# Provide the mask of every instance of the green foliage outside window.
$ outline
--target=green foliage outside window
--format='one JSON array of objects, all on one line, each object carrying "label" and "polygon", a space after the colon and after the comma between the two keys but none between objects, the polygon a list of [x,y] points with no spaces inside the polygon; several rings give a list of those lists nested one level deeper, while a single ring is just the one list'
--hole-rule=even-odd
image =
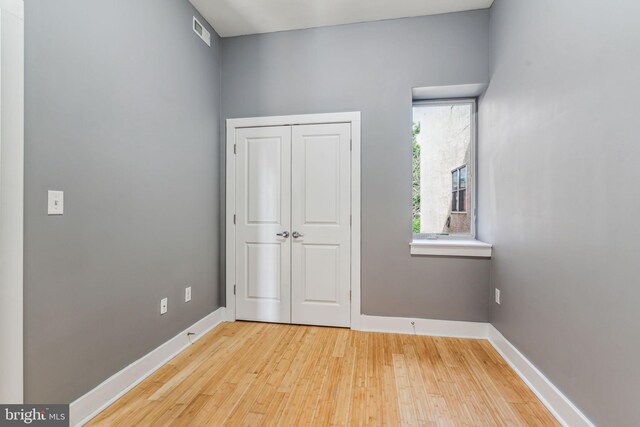
[{"label": "green foliage outside window", "polygon": [[412,198],[412,227],[413,233],[420,233],[420,147],[417,141],[417,136],[421,130],[420,122],[413,124],[412,141],[413,156],[412,161],[412,173],[413,177]]}]

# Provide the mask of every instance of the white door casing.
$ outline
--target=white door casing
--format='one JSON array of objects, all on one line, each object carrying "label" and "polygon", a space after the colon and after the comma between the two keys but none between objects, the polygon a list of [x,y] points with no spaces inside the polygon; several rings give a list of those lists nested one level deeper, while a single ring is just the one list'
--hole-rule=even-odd
[{"label": "white door casing", "polygon": [[290,232],[291,166],[291,128],[287,126],[279,127],[245,128],[236,130],[236,184],[237,188],[236,211],[236,257],[237,261],[236,313],[237,319],[287,323],[291,322],[290,289],[290,257],[291,245],[290,238],[277,235]]},{"label": "white door casing", "polygon": [[24,201],[24,3],[20,0],[0,0],[0,402],[7,404],[23,404],[23,245]]},{"label": "white door casing", "polygon": [[350,147],[351,125],[347,123],[292,126],[292,203],[291,207],[292,253],[291,269],[292,301],[292,323],[346,327],[350,326],[350,216],[351,212],[350,189]]},{"label": "white door casing", "polygon": [[[239,235],[246,231],[240,230],[239,201],[242,196],[237,181],[237,168],[245,166],[237,165],[242,147],[236,146],[236,137],[239,130],[263,127],[278,127],[289,126],[292,133],[294,127],[305,125],[338,124],[345,126],[349,137],[343,139],[352,143],[348,163],[348,171],[350,188],[347,196],[350,200],[351,220],[350,235],[346,245],[338,238],[340,251],[349,253],[348,273],[351,290],[350,305],[347,298],[347,307],[342,306],[343,311],[335,310],[340,313],[323,317],[323,321],[298,319],[299,323],[310,323],[340,326],[349,326],[353,329],[360,329],[361,320],[360,281],[360,235],[361,213],[360,202],[360,112],[348,112],[346,113],[333,113],[230,119],[226,119],[226,197],[225,234],[226,258],[225,262],[226,302],[226,313],[228,321],[248,318],[239,312],[243,309],[236,306],[242,304],[240,295],[241,287],[238,272],[241,271],[240,262],[236,257],[240,247],[244,245]],[[331,266],[331,259],[327,263],[328,254],[331,250],[319,251],[307,251],[310,256],[310,261]],[[325,295],[317,294],[313,303],[322,302],[326,306],[341,306],[344,299],[345,291],[337,298],[340,303],[331,303]],[[303,228],[322,224],[303,224],[299,221],[299,230],[284,226],[281,231],[297,232],[304,234]],[[312,234],[300,238],[301,254],[303,245],[317,245],[311,249],[319,248],[320,244],[305,239],[313,238]],[[325,156],[331,149],[320,146],[317,138],[309,143],[313,149],[324,151]],[[307,288],[312,292],[319,290],[321,281],[310,281]],[[333,260],[336,269],[344,274],[343,264]],[[326,215],[328,211],[323,207],[319,207],[314,215],[319,214]],[[291,236],[287,239],[292,250],[297,246]],[[317,206],[318,200],[311,200],[312,206]],[[302,256],[291,252],[290,258]],[[336,246],[336,243],[324,243],[328,246]],[[306,223],[322,222],[312,219]],[[336,279],[333,284],[345,282]],[[339,143],[340,149],[348,147]],[[335,224],[325,228],[336,228]],[[301,270],[292,274],[303,274]],[[350,316],[350,322],[343,319]],[[295,197],[289,202],[295,203]],[[281,272],[286,269],[281,265]],[[337,134],[334,128],[331,133]],[[266,260],[264,265],[270,264]],[[292,217],[290,222],[295,222]],[[271,260],[271,265],[276,264]],[[327,274],[323,269],[322,274]],[[344,165],[338,167],[344,169]]]}]

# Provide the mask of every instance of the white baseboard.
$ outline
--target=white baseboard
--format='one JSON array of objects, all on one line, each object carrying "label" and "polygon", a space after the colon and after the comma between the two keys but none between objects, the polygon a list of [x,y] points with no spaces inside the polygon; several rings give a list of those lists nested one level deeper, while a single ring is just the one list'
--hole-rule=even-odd
[{"label": "white baseboard", "polygon": [[81,426],[122,396],[190,345],[187,331],[197,334],[191,338],[192,342],[198,339],[216,326],[225,321],[225,307],[221,307],[149,353],[115,374],[93,389],[70,404],[70,426]]},{"label": "white baseboard", "polygon": [[[474,322],[408,318],[360,315],[360,324],[358,330],[377,332],[439,336],[462,338],[486,339],[489,324],[482,322]],[[411,322],[416,323],[413,326]]]},{"label": "white baseboard", "polygon": [[593,423],[520,352],[490,323],[389,317],[361,315],[358,330],[364,331],[439,336],[459,338],[487,339],[511,367],[536,395],[562,425],[569,427],[595,427]]},{"label": "white baseboard", "polygon": [[563,426],[572,427],[595,427],[593,423],[541,372],[491,324],[488,328],[488,340],[507,362],[511,367],[529,387]]},{"label": "white baseboard", "polygon": [[[595,427],[581,411],[492,325],[488,323],[374,316],[361,315],[358,330],[366,331],[451,337],[460,338],[487,339],[521,378],[531,389],[562,425],[572,427]],[[227,319],[225,308],[221,307],[178,335],[114,375],[83,396],[70,404],[70,426],[81,426],[142,381],[190,345],[186,333],[193,332],[197,334],[192,340],[196,340],[213,328]]]}]

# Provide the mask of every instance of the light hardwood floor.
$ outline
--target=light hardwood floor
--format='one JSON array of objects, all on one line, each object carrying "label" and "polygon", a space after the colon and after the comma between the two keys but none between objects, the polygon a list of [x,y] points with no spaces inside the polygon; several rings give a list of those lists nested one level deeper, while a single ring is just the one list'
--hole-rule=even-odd
[{"label": "light hardwood floor", "polygon": [[487,341],[362,332],[343,329],[242,322],[221,324],[156,372],[92,420],[89,425],[129,426],[206,425],[254,426],[295,425],[312,426],[347,425],[506,426],[555,426],[559,424]]}]

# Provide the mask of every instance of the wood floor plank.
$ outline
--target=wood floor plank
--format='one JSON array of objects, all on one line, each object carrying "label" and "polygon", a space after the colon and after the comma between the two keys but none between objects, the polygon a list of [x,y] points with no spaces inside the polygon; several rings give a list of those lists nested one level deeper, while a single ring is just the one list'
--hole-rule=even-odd
[{"label": "wood floor plank", "polygon": [[375,425],[438,426],[559,426],[558,422],[487,341],[352,331],[347,329],[260,323],[234,322],[221,324],[173,359],[89,422],[89,426],[240,426],[341,425],[364,426]]},{"label": "wood floor plank", "polygon": [[248,371],[256,375],[254,383],[247,392],[228,418],[228,425],[244,425],[261,418],[257,412],[252,412],[251,408],[256,401],[260,396],[265,388],[267,380],[273,371],[273,367],[278,360],[272,356],[278,353],[277,349],[281,346],[287,330],[284,328],[279,327],[277,328],[271,328],[259,340],[265,345],[255,350],[262,352],[262,356],[256,357],[256,362],[250,365]]}]

